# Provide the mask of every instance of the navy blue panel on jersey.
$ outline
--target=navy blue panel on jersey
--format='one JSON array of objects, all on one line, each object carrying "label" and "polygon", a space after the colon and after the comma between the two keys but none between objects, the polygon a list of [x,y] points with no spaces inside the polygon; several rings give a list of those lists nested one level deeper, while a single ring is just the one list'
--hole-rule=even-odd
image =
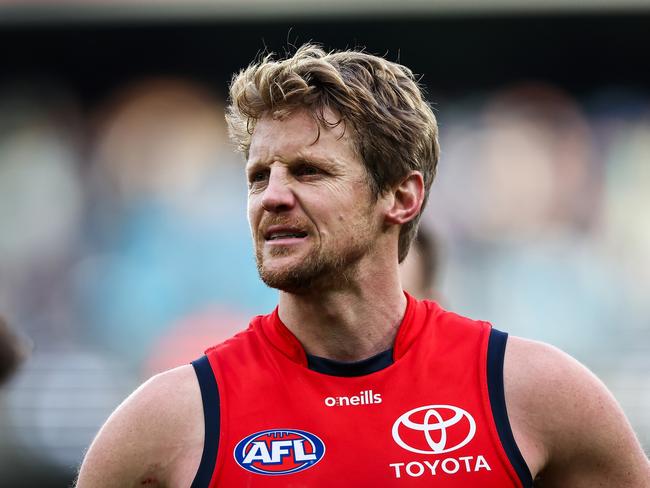
[{"label": "navy blue panel on jersey", "polygon": [[507,413],[504,388],[503,371],[504,358],[508,334],[497,330],[493,328],[490,333],[487,360],[487,373],[488,389],[493,416],[501,443],[524,488],[533,487],[533,480],[529,469],[515,441]]},{"label": "navy blue panel on jersey", "polygon": [[218,386],[213,372],[207,356],[204,356],[191,363],[195,370],[200,387],[202,398],[204,417],[205,432],[203,452],[200,464],[198,470],[192,483],[191,488],[208,488],[214,469],[218,451],[220,424],[220,407]]},{"label": "navy blue panel on jersey", "polygon": [[393,348],[389,349],[369,358],[355,362],[342,362],[311,355],[307,355],[308,368],[314,371],[332,376],[349,377],[353,377],[367,375],[381,370],[393,364]]}]

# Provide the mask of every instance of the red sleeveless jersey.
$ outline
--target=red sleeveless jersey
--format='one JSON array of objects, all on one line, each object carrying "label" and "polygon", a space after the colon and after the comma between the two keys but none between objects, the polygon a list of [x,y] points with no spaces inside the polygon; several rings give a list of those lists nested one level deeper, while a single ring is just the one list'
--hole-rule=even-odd
[{"label": "red sleeveless jersey", "polygon": [[194,363],[203,395],[206,430],[203,458],[192,487],[414,487],[418,486],[499,488],[532,486],[531,476],[514,441],[505,410],[502,369],[507,335],[492,329],[488,323],[472,321],[444,310],[431,301],[418,301],[407,295],[407,308],[392,351],[392,361],[382,369],[358,376],[338,376],[310,370],[308,358],[297,338],[281,323],[276,309],[271,315],[254,317],[248,329],[220,345],[206,350],[206,357]]}]

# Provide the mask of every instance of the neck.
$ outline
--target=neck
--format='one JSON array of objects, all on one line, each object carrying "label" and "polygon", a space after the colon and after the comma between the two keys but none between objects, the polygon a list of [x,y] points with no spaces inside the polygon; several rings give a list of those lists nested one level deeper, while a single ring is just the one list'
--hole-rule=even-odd
[{"label": "neck", "polygon": [[279,310],[280,319],[302,344],[308,354],[341,361],[356,361],[364,359],[386,350],[393,345],[397,331],[404,315],[407,301],[400,284],[397,266],[388,273],[373,273],[355,280],[342,289],[330,290],[312,290],[300,295],[280,291]]}]

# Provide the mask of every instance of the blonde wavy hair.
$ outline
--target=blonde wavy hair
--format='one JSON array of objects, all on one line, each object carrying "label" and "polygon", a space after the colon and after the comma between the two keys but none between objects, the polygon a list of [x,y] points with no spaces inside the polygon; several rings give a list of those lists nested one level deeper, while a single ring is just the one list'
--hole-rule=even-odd
[{"label": "blonde wavy hair", "polygon": [[[425,204],[434,178],[439,155],[438,130],[435,116],[411,70],[404,66],[361,51],[325,52],[320,46],[306,44],[297,49],[293,56],[276,61],[269,55],[253,63],[233,77],[230,87],[230,98],[226,114],[230,137],[247,159],[256,121],[267,114],[282,118],[301,108],[307,108],[319,123],[319,127],[331,127],[343,123],[345,130],[352,129],[355,148],[365,164],[371,189],[375,197],[399,184],[411,171],[417,170],[423,175],[425,190]],[[402,262],[417,231],[420,215],[400,228],[397,259]],[[326,120],[324,114],[327,107],[341,118],[334,122]]]}]

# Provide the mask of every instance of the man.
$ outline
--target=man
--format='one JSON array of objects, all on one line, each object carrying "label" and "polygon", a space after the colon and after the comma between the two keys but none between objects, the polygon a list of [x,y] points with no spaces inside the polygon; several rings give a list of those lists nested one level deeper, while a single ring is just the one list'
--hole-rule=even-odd
[{"label": "man", "polygon": [[89,449],[79,475],[78,487],[183,486],[373,487],[404,486],[483,487],[531,486],[534,478],[546,487],[650,487],[648,462],[620,408],[602,384],[576,361],[550,346],[505,335],[485,323],[466,319],[403,293],[397,264],[405,258],[435,172],[439,152],[435,118],[408,68],[359,52],[326,53],[308,44],[284,61],[262,60],[240,73],[232,82],[228,118],[231,134],[247,158],[248,216],[260,275],[265,284],[280,290],[278,307],[271,315],[254,317],[248,330],[211,349],[198,361],[151,378],[123,403],[108,420]]}]

